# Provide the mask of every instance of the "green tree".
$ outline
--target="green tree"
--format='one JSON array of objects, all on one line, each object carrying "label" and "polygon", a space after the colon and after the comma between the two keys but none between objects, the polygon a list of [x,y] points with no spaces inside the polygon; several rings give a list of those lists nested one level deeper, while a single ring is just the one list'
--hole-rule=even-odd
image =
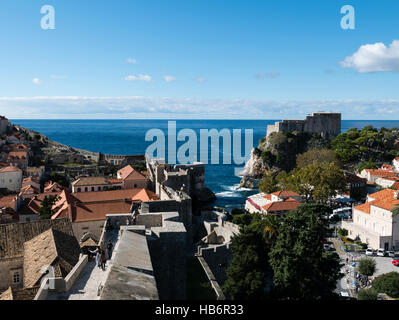
[{"label": "green tree", "polygon": [[346,180],[343,171],[334,163],[318,163],[316,162],[302,168],[297,168],[285,177],[280,179],[278,182],[282,189],[288,190],[292,190],[300,194],[308,203],[312,202],[325,203],[331,198],[342,192],[347,190]]},{"label": "green tree", "polygon": [[267,255],[269,250],[268,246],[264,240],[264,235],[260,232],[259,224],[252,225],[240,227],[240,234],[232,238],[231,248],[233,257],[227,270],[227,279],[223,285],[222,289],[226,296],[234,300],[239,299],[251,300],[256,299],[261,299],[265,297],[265,293],[267,268]]},{"label": "green tree", "polygon": [[373,258],[369,257],[364,257],[358,260],[358,269],[359,273],[368,278],[369,277],[373,275],[376,269],[376,262]]},{"label": "green tree", "polygon": [[342,237],[346,237],[348,234],[348,230],[344,228],[339,228],[337,231],[338,235],[340,235]]},{"label": "green tree", "polygon": [[357,300],[377,300],[377,295],[378,295],[377,291],[373,288],[368,288],[370,289],[363,289],[359,290],[359,291],[357,295]]},{"label": "green tree", "polygon": [[377,169],[379,168],[378,163],[377,165],[374,161],[368,160],[370,161],[365,161],[360,163],[357,168],[357,172],[359,173],[363,171],[365,169]]},{"label": "green tree", "polygon": [[337,158],[336,154],[333,150],[325,149],[318,150],[314,149],[313,149],[301,154],[297,155],[297,161],[296,159],[297,167],[298,168],[302,168],[314,163],[328,163],[333,162],[339,165],[339,162]]},{"label": "green tree", "polygon": [[278,227],[275,245],[271,249],[269,256],[269,262],[273,271],[274,293],[277,298],[299,300],[307,300],[337,298],[334,292],[336,286],[336,281],[342,277],[340,270],[340,259],[336,253],[325,251],[321,243],[326,236],[328,231],[324,222],[310,209],[305,206],[300,209],[289,212],[283,217],[281,222]]},{"label": "green tree", "polygon": [[51,196],[45,196],[45,197],[42,202],[41,207],[39,211],[39,218],[40,220],[51,219],[52,214],[53,216],[53,212],[52,208],[57,198],[58,197],[54,196],[50,195]]},{"label": "green tree", "polygon": [[254,215],[250,214],[236,214],[238,215],[234,215],[233,218],[232,222],[240,226],[248,226],[253,221],[255,213]]},{"label": "green tree", "polygon": [[264,175],[259,183],[258,187],[260,191],[265,193],[267,194],[272,193],[278,190],[277,184],[273,173],[269,172]]},{"label": "green tree", "polygon": [[65,175],[56,172],[52,172],[50,176],[50,180],[54,182],[56,182],[65,187],[69,188],[69,181],[66,177]]},{"label": "green tree", "polygon": [[379,293],[384,293],[392,297],[393,298],[399,298],[399,273],[397,272],[390,272],[377,277],[372,283],[372,287]]}]

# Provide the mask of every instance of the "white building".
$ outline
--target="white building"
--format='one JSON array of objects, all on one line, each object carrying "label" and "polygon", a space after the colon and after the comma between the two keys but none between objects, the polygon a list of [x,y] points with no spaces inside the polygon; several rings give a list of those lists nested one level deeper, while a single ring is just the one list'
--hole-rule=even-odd
[{"label": "white building", "polygon": [[19,192],[21,188],[22,182],[22,170],[17,167],[13,166],[8,166],[0,169],[0,188],[2,188],[15,192]]},{"label": "white building", "polygon": [[301,200],[300,196],[296,193],[292,191],[278,191],[270,194],[260,193],[249,197],[246,202],[245,209],[247,211],[250,213],[271,214],[283,214],[288,211],[294,210],[301,204],[300,200]]},{"label": "white building", "polygon": [[393,217],[392,214],[392,209],[397,205],[399,205],[399,192],[391,189],[385,189],[370,195],[368,195],[366,203],[354,207],[353,212],[353,219],[350,221],[342,221],[342,228],[347,229],[349,233],[348,236],[353,239],[359,237],[361,241],[368,244],[370,248],[374,249],[383,248],[387,250],[395,249],[395,250],[399,249],[399,216]]},{"label": "white building", "polygon": [[392,163],[393,164],[394,170],[399,171],[399,157],[395,157]]}]

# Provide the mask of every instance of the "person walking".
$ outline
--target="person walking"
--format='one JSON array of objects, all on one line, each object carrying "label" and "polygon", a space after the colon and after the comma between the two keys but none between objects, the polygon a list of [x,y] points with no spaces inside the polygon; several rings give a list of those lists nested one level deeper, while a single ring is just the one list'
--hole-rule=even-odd
[{"label": "person walking", "polygon": [[110,260],[112,256],[112,253],[113,245],[109,239],[107,246],[108,254],[108,259]]},{"label": "person walking", "polygon": [[100,250],[98,247],[97,249],[93,251],[89,250],[89,252],[96,255],[96,266],[99,267],[101,266],[101,255]]},{"label": "person walking", "polygon": [[105,265],[107,260],[106,255],[104,250],[102,250],[101,253],[101,267],[104,272],[105,270]]}]

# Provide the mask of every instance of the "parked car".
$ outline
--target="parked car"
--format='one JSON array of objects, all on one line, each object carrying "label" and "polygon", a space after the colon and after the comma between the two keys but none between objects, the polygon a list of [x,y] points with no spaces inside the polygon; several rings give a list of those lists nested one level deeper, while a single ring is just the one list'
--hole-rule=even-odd
[{"label": "parked car", "polygon": [[380,248],[377,250],[377,256],[381,256],[384,257],[386,253],[386,251],[384,249]]},{"label": "parked car", "polygon": [[326,243],[324,245],[323,243],[323,248],[328,251],[329,251],[331,247],[330,248],[330,244]]},{"label": "parked car", "polygon": [[393,259],[392,262],[393,265],[395,266],[399,266],[399,259]]},{"label": "parked car", "polygon": [[395,251],[394,250],[390,250],[388,253],[388,256],[391,257],[396,257]]},{"label": "parked car", "polygon": [[369,248],[367,248],[365,252],[365,254],[369,256],[373,256],[374,254],[374,253],[373,249]]}]

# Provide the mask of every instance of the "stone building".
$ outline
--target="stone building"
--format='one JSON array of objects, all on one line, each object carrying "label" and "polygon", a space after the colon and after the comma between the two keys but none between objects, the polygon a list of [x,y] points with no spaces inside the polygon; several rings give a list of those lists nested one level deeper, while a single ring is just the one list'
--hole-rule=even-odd
[{"label": "stone building", "polygon": [[9,152],[7,162],[12,166],[16,166],[24,170],[28,167],[29,161],[29,152],[25,150],[21,151],[13,151]]},{"label": "stone building", "polygon": [[[24,276],[26,271],[36,258],[43,258],[44,252],[37,251],[34,258],[28,261],[25,259],[26,265],[24,263],[24,244],[42,234],[42,233],[51,229],[56,231],[57,234],[62,233],[69,239],[67,243],[72,243],[77,240],[74,237],[71,223],[66,219],[60,219],[56,220],[43,220],[25,223],[17,223],[0,225],[0,293],[10,287],[15,288],[23,288],[25,283]],[[36,266],[33,278],[39,276],[37,263]],[[49,242],[45,241],[48,249],[55,247]],[[32,281],[28,284],[33,286]],[[28,276],[31,277],[31,272]],[[42,236],[47,236],[46,234]]]},{"label": "stone building", "polygon": [[331,139],[337,137],[341,132],[341,113],[321,112],[315,112],[311,115],[307,115],[306,120],[284,120],[280,122],[277,122],[273,125],[267,125],[267,136],[274,132],[288,132],[299,131],[306,132],[312,134],[320,134],[323,138],[327,138]]},{"label": "stone building", "polygon": [[117,171],[117,178],[121,180],[122,180],[123,185],[123,189],[145,188],[148,188],[148,178],[143,175],[132,167],[131,165],[128,165]]},{"label": "stone building", "polygon": [[51,219],[68,218],[72,223],[75,236],[79,239],[86,233],[91,234],[98,239],[102,233],[103,227],[107,214],[132,213],[136,205],[145,202],[150,202],[154,200],[159,200],[157,196],[152,192],[146,189],[129,189],[127,190],[118,190],[76,193],[72,194],[69,191],[65,190],[60,193],[59,198],[55,203],[53,207],[54,214]]},{"label": "stone building", "polygon": [[115,189],[113,190],[119,189],[119,190],[123,188],[123,180],[119,179],[110,179],[100,176],[98,177],[81,177],[71,183],[72,193],[89,192],[101,191]]},{"label": "stone building", "polygon": [[13,166],[8,166],[0,169],[0,188],[3,189],[14,192],[19,192],[21,188],[22,182],[22,171],[20,168]]},{"label": "stone building", "polygon": [[353,239],[359,238],[362,242],[367,243],[370,248],[375,249],[383,248],[386,250],[399,249],[399,216],[392,216],[392,209],[399,204],[399,191],[389,189],[385,189],[378,192],[368,195],[365,203],[354,207],[352,220],[342,221],[341,227],[348,230],[348,236]]}]

